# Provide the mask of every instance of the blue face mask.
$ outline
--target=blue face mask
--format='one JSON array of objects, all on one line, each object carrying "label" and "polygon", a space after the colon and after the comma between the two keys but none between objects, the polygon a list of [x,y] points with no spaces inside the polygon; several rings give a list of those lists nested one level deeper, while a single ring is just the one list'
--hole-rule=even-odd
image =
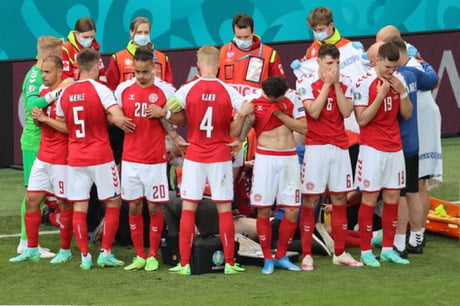
[{"label": "blue face mask", "polygon": [[252,40],[242,40],[235,38],[235,43],[239,49],[244,50],[249,50],[249,49],[252,45]]},{"label": "blue face mask", "polygon": [[314,32],[314,36],[316,40],[321,41],[323,41],[327,39],[328,38],[328,34],[326,30],[325,32],[319,32],[321,33]]},{"label": "blue face mask", "polygon": [[140,46],[144,46],[148,44],[150,41],[150,39],[149,35],[137,34],[133,36],[133,39],[134,43]]},{"label": "blue face mask", "polygon": [[80,38],[82,39],[78,39],[79,44],[84,48],[89,48],[91,46],[93,39],[89,38],[89,39]]}]

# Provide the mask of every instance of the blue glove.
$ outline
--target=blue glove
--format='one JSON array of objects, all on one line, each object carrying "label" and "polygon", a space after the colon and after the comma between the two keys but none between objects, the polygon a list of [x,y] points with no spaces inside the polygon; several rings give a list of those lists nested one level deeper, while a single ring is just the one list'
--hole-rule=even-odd
[{"label": "blue glove", "polygon": [[417,48],[412,45],[408,44],[407,47],[407,51],[409,56],[413,57],[417,57],[419,54],[418,50],[417,49]]},{"label": "blue glove", "polygon": [[301,65],[301,61],[298,59],[296,59],[292,61],[290,65],[290,67],[294,70],[298,69],[298,67],[299,69]]},{"label": "blue glove", "polygon": [[351,42],[353,47],[356,49],[364,51],[364,48],[361,42],[357,41],[353,41]]}]

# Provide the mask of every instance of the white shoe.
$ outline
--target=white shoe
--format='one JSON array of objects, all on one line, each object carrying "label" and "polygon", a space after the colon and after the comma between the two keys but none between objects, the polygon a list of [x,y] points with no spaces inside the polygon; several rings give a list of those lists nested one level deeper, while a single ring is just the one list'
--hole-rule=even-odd
[{"label": "white shoe", "polygon": [[38,247],[40,255],[40,258],[44,259],[48,258],[52,258],[56,256],[56,254],[52,252],[50,252],[48,248],[43,248],[39,245]]},{"label": "white shoe", "polygon": [[306,271],[310,271],[314,270],[313,261],[313,257],[310,255],[306,255],[303,259],[301,265],[301,270]]},{"label": "white shoe", "polygon": [[343,265],[353,267],[360,267],[364,265],[362,262],[358,261],[355,260],[349,253],[345,252],[344,252],[339,256],[333,255],[333,261],[332,259],[333,264],[338,265]]},{"label": "white shoe", "polygon": [[332,253],[334,253],[334,241],[323,225],[324,224],[318,223],[316,223],[315,227],[317,231],[323,240],[328,250]]}]

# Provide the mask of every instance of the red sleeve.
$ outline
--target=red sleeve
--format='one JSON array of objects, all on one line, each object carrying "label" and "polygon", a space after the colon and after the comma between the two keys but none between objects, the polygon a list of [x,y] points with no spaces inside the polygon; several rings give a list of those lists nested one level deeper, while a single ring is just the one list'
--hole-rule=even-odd
[{"label": "red sleeve", "polygon": [[166,56],[165,67],[165,80],[163,81],[169,82],[167,83],[173,84],[173,78],[171,66],[169,59]]},{"label": "red sleeve", "polygon": [[119,74],[119,70],[115,59],[115,55],[113,55],[110,59],[109,66],[107,72],[107,85],[111,90],[115,90],[119,83],[120,76]]},{"label": "red sleeve", "polygon": [[74,78],[72,66],[69,60],[69,55],[64,49],[62,52],[62,60],[63,64],[62,79],[72,78],[72,79]]},{"label": "red sleeve", "polygon": [[285,78],[286,77],[282,65],[278,52],[277,53],[274,49],[272,52],[276,52],[275,58],[273,63],[270,63],[269,68],[269,76],[281,76]]}]

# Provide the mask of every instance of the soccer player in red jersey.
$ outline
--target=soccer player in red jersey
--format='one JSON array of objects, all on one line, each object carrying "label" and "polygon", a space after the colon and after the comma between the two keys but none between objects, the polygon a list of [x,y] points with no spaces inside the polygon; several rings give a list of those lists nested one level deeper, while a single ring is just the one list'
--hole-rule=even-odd
[{"label": "soccer player in red jersey", "polygon": [[351,79],[341,74],[339,67],[340,52],[336,45],[330,44],[322,44],[318,51],[318,71],[300,78],[297,83],[297,88],[306,110],[309,127],[305,137],[305,152],[302,173],[302,182],[303,204],[300,221],[302,247],[303,251],[302,270],[314,270],[311,246],[313,231],[315,227],[315,211],[320,196],[325,192],[327,186],[334,207],[332,211],[332,225],[334,233],[334,247],[333,264],[352,266],[362,266],[361,262],[354,260],[352,256],[345,251],[347,223],[347,193],[351,191],[353,178],[348,150],[348,138],[344,128],[344,118],[348,117],[353,110],[352,95],[352,83]]},{"label": "soccer player in red jersey", "polygon": [[[182,86],[176,93],[175,97],[168,102],[168,108],[163,115],[172,120],[185,114],[188,126],[188,132],[187,139],[190,144],[186,151],[183,169],[183,179],[181,188],[182,208],[179,242],[181,262],[169,271],[184,275],[190,275],[190,262],[191,250],[195,229],[195,213],[198,203],[202,199],[206,178],[210,184],[213,202],[217,203],[217,208],[219,215],[219,231],[224,250],[225,264],[225,274],[232,274],[244,271],[234,260],[234,226],[231,205],[233,194],[232,155],[231,138],[239,135],[246,116],[252,112],[252,104],[243,102],[242,96],[235,89],[216,78],[219,65],[219,52],[214,46],[204,46],[197,51],[197,65],[200,71],[200,77]],[[239,112],[233,121],[232,113],[235,108]]]},{"label": "soccer player in red jersey", "polygon": [[96,183],[99,200],[106,202],[106,210],[101,250],[97,263],[100,267],[109,266],[122,266],[123,262],[115,258],[111,252],[111,248],[118,226],[121,202],[120,197],[120,182],[109,141],[107,127],[107,119],[126,132],[134,132],[135,126],[130,119],[124,116],[123,112],[115,100],[112,92],[105,86],[95,81],[99,75],[98,66],[100,56],[97,51],[90,49],[84,49],[77,55],[77,61],[80,71],[80,79],[65,89],[58,102],[57,111],[57,116],[65,121],[69,133],[68,178],[69,185],[67,196],[68,200],[74,203],[73,227],[76,241],[81,253],[82,262],[80,267],[85,270],[91,269],[92,265],[91,255],[88,248],[87,216],[89,193],[92,184]]},{"label": "soccer player in red jersey", "polygon": [[[296,271],[300,271],[299,267],[293,264],[285,254],[297,227],[297,220],[300,203],[300,169],[296,151],[296,144],[293,133],[295,131],[303,135],[307,130],[304,108],[295,91],[289,90],[285,78],[278,76],[272,76],[262,82],[262,90],[257,93],[244,97],[254,105],[254,127],[257,139],[257,144],[253,175],[253,182],[250,197],[252,207],[257,208],[257,219],[256,224],[257,232],[264,256],[264,266],[262,270],[262,274],[272,274],[275,267]],[[269,218],[272,214],[272,207],[276,199],[276,207],[284,207],[285,213],[280,225],[277,251],[274,258],[271,252],[272,230]]]},{"label": "soccer player in red jersey", "polygon": [[[134,67],[135,79],[125,81],[118,86],[115,92],[115,96],[127,117],[131,118],[136,126],[136,131],[125,135],[123,148],[121,177],[122,189],[122,199],[129,202],[129,222],[132,242],[137,255],[131,264],[125,267],[125,270],[145,269],[147,271],[153,271],[158,269],[157,255],[163,228],[163,218],[161,205],[168,202],[167,158],[165,140],[165,130],[160,119],[150,119],[147,112],[150,105],[165,106],[168,99],[174,96],[175,90],[171,85],[155,77],[152,50],[147,47],[138,47],[134,55]],[[142,215],[143,199],[147,199],[150,218],[149,234],[150,240],[150,249],[146,257],[144,249],[144,224]]]},{"label": "soccer player in red jersey", "polygon": [[400,190],[405,187],[405,166],[398,120],[398,115],[407,120],[412,114],[413,106],[408,96],[407,86],[401,74],[397,72],[399,53],[398,47],[391,43],[385,43],[379,47],[376,65],[367,73],[358,79],[354,87],[353,97],[356,116],[361,129],[360,148],[355,178],[355,182],[362,192],[362,201],[359,211],[358,219],[361,238],[361,261],[366,265],[374,267],[380,266],[373,253],[371,243],[373,222],[372,217],[380,191],[382,191],[384,205],[382,219],[383,238],[382,243],[381,261],[408,264],[408,260],[401,258],[393,249],[393,243],[397,224],[398,206]]},{"label": "soccer player in red jersey", "polygon": [[[50,263],[61,263],[71,260],[70,246],[72,235],[72,206],[65,198],[67,163],[67,131],[65,124],[56,120],[56,104],[53,100],[48,106],[42,109],[34,107],[31,113],[32,118],[36,120],[36,124],[41,125],[42,131],[38,155],[33,164],[27,189],[25,221],[28,245],[27,249],[21,255],[10,259],[10,262],[38,261],[40,257],[38,246],[39,229],[41,222],[40,204],[47,195],[54,195],[58,200],[61,211],[60,225],[61,247],[59,253],[52,259]],[[44,96],[48,93],[59,88],[62,80],[61,78],[63,65],[60,56],[52,55],[44,59],[41,67],[43,84],[40,89],[40,97]]]}]

